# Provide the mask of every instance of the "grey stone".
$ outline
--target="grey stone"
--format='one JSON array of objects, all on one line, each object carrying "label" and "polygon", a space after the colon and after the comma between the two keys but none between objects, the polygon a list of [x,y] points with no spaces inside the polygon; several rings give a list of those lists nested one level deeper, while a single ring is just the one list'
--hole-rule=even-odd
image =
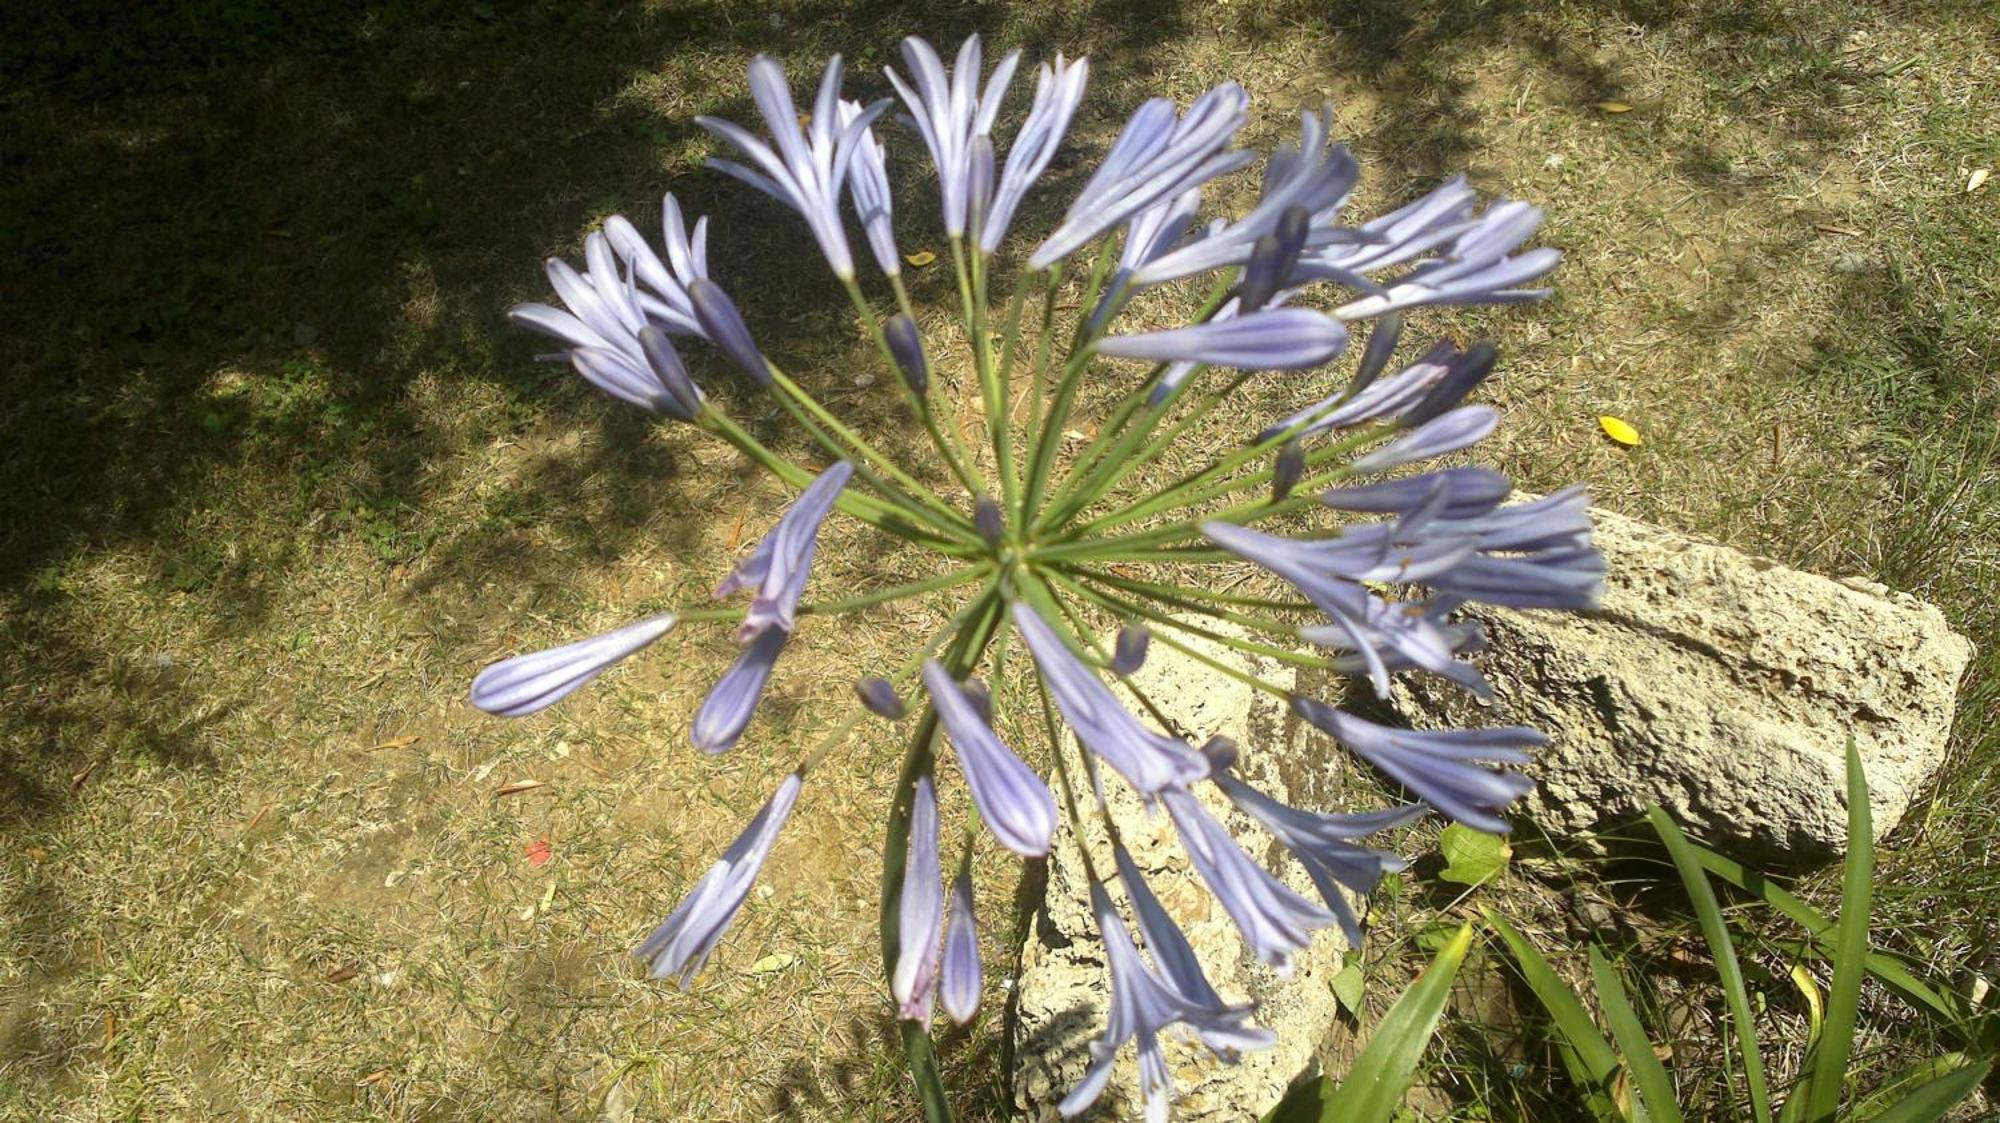
[{"label": "grey stone", "polygon": [[[1245,952],[1235,928],[1187,862],[1164,813],[1149,815],[1126,786],[1107,775],[1106,798],[1124,840],[1155,893],[1184,929],[1218,991],[1228,1000],[1259,1003],[1257,1023],[1277,1032],[1278,1044],[1226,1066],[1197,1045],[1170,1041],[1167,1047],[1179,1091],[1175,1119],[1237,1121],[1259,1117],[1277,1103],[1289,1081],[1305,1067],[1337,1014],[1330,981],[1340,968],[1345,945],[1337,929],[1321,930],[1310,948],[1294,957],[1292,976],[1284,980]],[[1102,1030],[1110,987],[1088,902],[1087,881],[1075,838],[1065,826],[1049,859],[1046,896],[1024,947],[1017,1002],[1015,1096],[1029,1119],[1054,1121],[1057,1102],[1081,1077],[1089,1061],[1087,1046]],[[1282,703],[1181,654],[1156,638],[1147,662],[1133,679],[1194,744],[1217,732],[1234,737],[1243,748],[1239,774],[1280,799],[1327,798],[1333,770],[1303,761],[1304,746]],[[1257,854],[1292,887],[1312,897],[1311,883],[1246,818],[1208,791],[1202,797],[1252,854]],[[1129,1044],[1093,1118],[1140,1119],[1141,1114]],[[1205,643],[1200,649],[1282,686],[1291,682],[1286,668]],[[1111,868],[1111,854],[1099,831],[1090,831],[1091,854],[1100,869]]]},{"label": "grey stone", "polygon": [[1853,735],[1869,780],[1876,834],[1892,830],[1942,763],[1958,684],[1972,650],[1933,606],[1869,581],[1827,579],[1608,512],[1597,511],[1595,539],[1609,566],[1608,590],[1600,612],[1579,614],[1472,608],[1488,628],[1489,648],[1479,658],[1498,695],[1490,706],[1440,680],[1402,675],[1394,704],[1415,727],[1519,722],[1537,727],[1552,739],[1529,772],[1540,782],[1522,808],[1541,827],[1556,834],[1628,819],[1654,801],[1695,832],[1757,857],[1818,862],[1840,851],[1845,833],[1844,762],[1846,738]]}]

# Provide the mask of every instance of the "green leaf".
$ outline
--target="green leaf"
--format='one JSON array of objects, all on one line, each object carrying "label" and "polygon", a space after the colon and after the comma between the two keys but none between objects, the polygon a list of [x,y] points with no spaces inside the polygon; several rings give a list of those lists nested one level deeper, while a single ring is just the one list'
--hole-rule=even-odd
[{"label": "green leaf", "polygon": [[1770,1123],[1772,1117],[1769,1094],[1746,989],[1725,918],[1692,846],[1678,827],[1657,805],[1648,808],[1648,817],[1670,853],[1687,890],[1714,959],[1719,982],[1729,1007],[1754,1117],[1761,1123]]},{"label": "green leaf", "polygon": [[1593,946],[1589,951],[1593,978],[1599,1001],[1624,1059],[1625,1066],[1651,1119],[1658,1123],[1680,1123],[1681,1117],[1672,1082],[1657,1056],[1640,1020],[1630,1004],[1622,980],[1599,947]]},{"label": "green leaf", "polygon": [[1848,818],[1847,852],[1838,920],[1838,943],[1823,1032],[1808,1062],[1806,1081],[1806,1119],[1831,1120],[1836,1112],[1850,1054],[1862,979],[1865,972],[1873,871],[1872,820],[1867,784],[1855,742],[1850,735],[1846,746]]},{"label": "green leaf", "polygon": [[1557,1034],[1557,1051],[1576,1086],[1584,1093],[1587,1107],[1599,1120],[1620,1121],[1625,1117],[1616,1105],[1611,1089],[1619,1067],[1618,1057],[1573,991],[1556,973],[1546,958],[1514,926],[1490,909],[1483,912],[1488,923],[1501,935],[1519,966],[1523,978],[1550,1017]]},{"label": "green leaf", "polygon": [[1882,1113],[1873,1117],[1872,1123],[1930,1123],[1943,1118],[1948,1110],[1969,1095],[1985,1078],[1994,1063],[1989,1060],[1978,1064],[1965,1067],[1920,1086],[1909,1095]]},{"label": "green leaf", "polygon": [[1351,1015],[1360,1017],[1364,988],[1364,977],[1358,955],[1351,955],[1331,981],[1331,988],[1338,1002]]},{"label": "green leaf", "polygon": [[1870,1123],[1904,1101],[1924,1086],[1973,1066],[1973,1059],[1965,1053],[1953,1052],[1923,1060],[1902,1069],[1851,1107],[1846,1118],[1847,1123]]},{"label": "green leaf", "polygon": [[1447,865],[1438,875],[1441,880],[1472,886],[1482,884],[1504,870],[1511,856],[1511,848],[1504,837],[1474,830],[1459,823],[1452,823],[1440,835],[1440,848]]},{"label": "green leaf", "polygon": [[1414,1078],[1415,1069],[1429,1043],[1472,939],[1472,926],[1461,926],[1453,940],[1439,953],[1422,975],[1408,988],[1375,1029],[1363,1051],[1355,1059],[1344,1082],[1324,1101],[1321,1123],[1385,1123],[1390,1120]]}]

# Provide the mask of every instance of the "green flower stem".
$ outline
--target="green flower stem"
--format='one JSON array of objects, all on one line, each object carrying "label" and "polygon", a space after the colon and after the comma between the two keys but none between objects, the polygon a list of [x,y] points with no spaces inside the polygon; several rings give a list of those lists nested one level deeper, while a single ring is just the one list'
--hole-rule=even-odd
[{"label": "green flower stem", "polygon": [[[1019,328],[1027,291],[1033,280],[1033,272],[1024,267],[1015,280],[1004,319],[998,380],[1003,389],[1011,393],[1015,357],[1019,344]],[[1025,482],[1025,464],[1017,460],[1015,464],[1016,474],[1013,479],[1014,495],[1018,495]],[[1023,448],[1030,447],[1033,441],[1032,413],[1023,430]],[[1003,420],[1011,429],[1013,421],[1010,410]],[[1013,511],[1013,504],[1009,504],[1008,510]]]},{"label": "green flower stem", "polygon": [[[1043,416],[1053,393],[1047,383],[1053,336],[1053,323],[1065,263],[1058,262],[1045,274],[1040,329],[1036,344],[1032,375],[1034,386],[1033,406],[1025,422],[1024,449],[1032,450],[1026,458],[1029,462],[1024,468],[1031,478],[1035,465],[1039,464]],[[1016,512],[1016,525],[1025,525],[1025,500],[1023,510]],[[1028,487],[1024,481],[1024,497]]]},{"label": "green flower stem", "polygon": [[965,296],[975,369],[979,379],[995,461],[995,471],[1000,480],[1003,510],[1012,510],[1016,503],[1017,477],[1014,470],[1008,403],[1008,388],[998,376],[987,319],[988,303],[987,295],[986,256],[975,249],[968,254],[961,238],[952,238],[951,250]]},{"label": "green flower stem", "polygon": [[[1062,376],[1049,400],[1042,422],[1042,430],[1019,513],[1021,525],[1030,525],[1044,495],[1061,440],[1061,435],[1073,404],[1081,376],[1094,356],[1094,337],[1088,327],[1087,311],[1080,321]],[[1113,243],[1107,240],[1095,260],[1080,308],[1087,309],[1094,305],[1100,294],[1112,257]],[[1049,338],[1045,324],[1044,343]]]},{"label": "green flower stem", "polygon": [[[1118,615],[1145,619],[1240,651],[1293,665],[1325,670],[1335,670],[1332,660],[1229,635],[1194,624],[1144,604],[1109,595],[1067,575],[1058,579],[1079,595]],[[1297,639],[1298,629],[1275,625],[1274,630],[1288,638]]]},{"label": "green flower stem", "polygon": [[[984,490],[970,470],[971,458],[959,442],[948,437],[949,430],[939,426],[927,397],[919,396],[905,381],[888,346],[879,321],[854,278],[844,278],[843,283],[851,302],[872,338],[899,393],[914,416],[920,420],[938,453],[963,486],[973,495],[983,494]],[[899,275],[891,275],[890,279],[901,310],[915,322],[907,291]]]},{"label": "green flower stem", "polygon": [[[1191,589],[1141,582],[1128,582],[1113,575],[1090,573],[1090,579],[1125,592],[1155,599],[1182,611],[1195,613],[1224,621],[1271,636],[1294,639],[1298,636],[1299,626],[1275,619],[1238,612],[1196,599]],[[1081,579],[1084,574],[1074,574]]]},{"label": "green flower stem", "polygon": [[[963,558],[981,556],[986,553],[983,543],[969,542],[959,537],[943,535],[923,524],[910,522],[901,508],[892,507],[877,497],[857,492],[843,491],[835,503],[839,510],[888,533],[952,557]],[[770,450],[710,403],[697,418],[697,425],[720,437],[794,488],[803,489],[813,481],[815,474]]]},{"label": "green flower stem", "polygon": [[[1120,482],[1160,457],[1173,447],[1182,435],[1206,418],[1219,404],[1233,396],[1252,375],[1244,371],[1228,381],[1221,390],[1208,392],[1175,424],[1156,438],[1150,437],[1176,398],[1207,368],[1197,368],[1182,387],[1147,420],[1135,439],[1131,433],[1118,450],[1104,461],[1097,473],[1083,485],[1082,494],[1070,502],[1058,520],[1052,520],[1051,525],[1060,525],[1060,519],[1067,519],[1079,514],[1098,498],[1112,491]],[[1134,448],[1140,439],[1145,441],[1142,447]]]},{"label": "green flower stem", "polygon": [[[939,722],[935,708],[926,704],[909,741],[894,790],[885,833],[883,878],[879,914],[885,976],[893,974],[900,949],[899,917],[901,892],[905,878],[912,803],[917,780],[934,766],[934,744]],[[947,1123],[952,1117],[927,1025],[910,1019],[898,1022],[906,1060],[929,1123]],[[944,662],[954,677],[962,677],[975,665],[999,625],[1001,601],[990,588],[969,606]]]},{"label": "green flower stem", "polygon": [[[872,461],[924,505],[941,517],[929,520],[942,529],[973,532],[972,524],[963,514],[953,509],[941,496],[903,470],[888,457],[842,423],[806,391],[775,366],[767,363],[780,402],[803,424],[810,425],[797,411],[801,408],[832,434],[833,438],[820,438],[830,451],[839,456],[857,455],[865,468]],[[900,494],[878,480],[870,481],[886,494],[897,498]],[[843,450],[840,442],[844,442],[851,453]]]},{"label": "green flower stem", "polygon": [[1236,606],[1284,611],[1312,612],[1316,611],[1311,603],[1302,599],[1283,600],[1234,594],[1195,586],[1184,586],[1143,581],[1105,570],[1079,569],[1073,571],[1080,576],[1142,595],[1174,596]]},{"label": "green flower stem", "polygon": [[[1198,504],[1256,485],[1267,483],[1274,475],[1270,466],[1238,479],[1217,479],[1284,444],[1310,423],[1309,418],[1266,440],[1254,443],[1167,488],[1129,504],[1078,528],[1073,537],[1081,538],[1095,531],[1136,521],[1161,513]],[[1306,455],[1308,469],[1337,458],[1343,458],[1400,430],[1394,423],[1379,423],[1365,427],[1336,442],[1330,443]],[[1317,480],[1303,481],[1293,489],[1301,496],[1319,484]]]},{"label": "green flower stem", "polygon": [[803,615],[840,615],[926,593],[955,587],[991,575],[996,563],[987,559],[969,566],[925,579],[862,595],[814,604],[802,605],[798,611]]},{"label": "green flower stem", "polygon": [[[1129,463],[1133,450],[1145,441],[1206,366],[1199,366],[1155,408],[1145,406],[1154,388],[1171,364],[1158,364],[1120,404],[1075,462],[1063,487],[1049,504],[1050,512],[1038,521],[1041,527],[1055,527],[1094,501],[1103,491],[1132,470]],[[1223,304],[1239,273],[1232,269],[1221,276],[1190,324],[1207,322]],[[1126,430],[1129,421],[1143,407],[1146,413],[1138,430]]]}]

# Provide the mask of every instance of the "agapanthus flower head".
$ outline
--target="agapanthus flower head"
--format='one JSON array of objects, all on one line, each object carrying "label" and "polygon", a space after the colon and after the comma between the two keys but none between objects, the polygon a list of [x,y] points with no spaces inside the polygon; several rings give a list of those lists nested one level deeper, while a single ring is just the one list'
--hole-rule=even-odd
[{"label": "agapanthus flower head", "polygon": [[[637,952],[655,975],[694,978],[742,905],[810,770],[873,755],[842,751],[873,713],[908,733],[884,854],[884,968],[908,1042],[926,1036],[934,1002],[960,1024],[977,1015],[983,984],[971,872],[986,842],[1026,859],[1081,860],[1112,983],[1107,1022],[1082,1081],[1058,1105],[1071,1116],[1097,1101],[1123,1043],[1134,1042],[1147,1118],[1164,1121],[1174,1098],[1163,1035],[1190,1034],[1225,1063],[1274,1040],[1220,994],[1109,814],[1120,782],[1164,822],[1252,956],[1281,971],[1326,927],[1361,940],[1361,899],[1404,860],[1368,838],[1431,809],[1483,830],[1503,829],[1539,735],[1521,727],[1411,731],[1367,721],[1265,678],[1273,647],[1294,639],[1387,696],[1395,674],[1416,670],[1491,695],[1471,656],[1487,639],[1466,603],[1563,610],[1594,606],[1605,581],[1580,487],[1508,505],[1510,482],[1491,469],[1423,463],[1473,448],[1501,419],[1479,394],[1498,363],[1491,343],[1400,353],[1406,323],[1435,305],[1529,301],[1559,255],[1531,244],[1541,210],[1508,199],[1485,205],[1461,175],[1374,219],[1345,219],[1359,164],[1333,136],[1332,109],[1300,114],[1297,134],[1265,158],[1253,201],[1217,180],[1259,159],[1237,145],[1250,95],[1225,80],[1185,107],[1162,97],[1141,103],[1103,154],[1080,153],[1080,187],[1004,268],[995,260],[1062,145],[1080,110],[1089,64],[1060,56],[1038,67],[1032,104],[1012,142],[993,133],[1021,55],[1006,51],[988,73],[976,34],[946,64],[923,39],[909,38],[889,79],[909,114],[907,131],[841,92],[841,61],[829,61],[803,118],[779,63],[760,54],[748,66],[762,133],[708,116],[696,120],[736,153],[709,163],[794,210],[849,296],[857,330],[892,379],[848,371],[785,373],[785,333],[769,330],[756,287],[711,274],[710,231],[667,194],[656,242],[618,215],[583,239],[582,266],[547,263],[553,303],[518,305],[512,319],[559,342],[551,356],[614,398],[719,439],[798,496],[716,587],[717,602],[682,605],[597,637],[496,663],[474,679],[472,702],[506,717],[539,712],[680,625],[733,631],[735,658],[687,718],[694,747],[717,754],[743,742],[785,652],[809,615],[881,654],[838,677],[855,688],[799,704],[779,733],[816,739],[764,809]],[[1242,777],[1283,773],[1245,764],[1269,747],[1204,736],[1161,708],[1141,670],[1156,641],[1291,706],[1415,800],[1380,812],[1291,807]],[[912,131],[936,167],[958,322],[930,340],[901,270],[892,169],[914,151]],[[807,599],[821,534],[836,512],[901,544],[891,551],[841,540],[843,586]],[[760,390],[748,415],[730,392],[707,396],[682,355],[690,336],[714,348]],[[1301,408],[1244,440],[1237,392],[1251,379],[1299,385]],[[881,438],[835,408],[889,380],[898,412]],[[1159,286],[1185,280],[1210,292],[1195,317],[1170,317]],[[857,278],[844,220],[850,206],[883,277]],[[965,844],[947,896],[939,849],[948,825]],[[1101,879],[1107,846],[1139,943]],[[1180,634],[1258,657],[1234,664],[1183,645]],[[1319,618],[1296,619],[1290,592],[1239,586],[1251,578],[1292,586]],[[1182,616],[1191,610],[1233,622],[1256,640]],[[926,640],[895,629],[928,620],[940,625]],[[1317,892],[1292,889],[1294,860]],[[1117,359],[1154,364],[1143,380]],[[938,788],[962,779],[966,801]]]}]

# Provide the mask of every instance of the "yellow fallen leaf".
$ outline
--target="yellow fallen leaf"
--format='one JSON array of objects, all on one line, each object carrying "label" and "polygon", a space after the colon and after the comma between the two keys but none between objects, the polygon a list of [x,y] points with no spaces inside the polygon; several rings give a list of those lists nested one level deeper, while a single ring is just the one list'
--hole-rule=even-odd
[{"label": "yellow fallen leaf", "polygon": [[1964,191],[1969,194],[1978,191],[1989,179],[1991,172],[1990,168],[1980,168],[1971,172]]},{"label": "yellow fallen leaf", "polygon": [[389,739],[376,744],[365,750],[370,752],[407,747],[420,741],[420,735],[406,735]]},{"label": "yellow fallen leaf", "polygon": [[929,250],[920,250],[905,255],[905,261],[913,267],[924,267],[936,261],[936,254]]},{"label": "yellow fallen leaf", "polygon": [[1633,108],[1630,104],[1616,101],[1606,101],[1597,103],[1597,108],[1608,114],[1620,114],[1630,112]]},{"label": "yellow fallen leaf", "polygon": [[1642,443],[1642,438],[1636,427],[1621,418],[1609,414],[1598,417],[1599,424],[1604,433],[1614,441],[1622,445],[1636,447]]},{"label": "yellow fallen leaf", "polygon": [[762,957],[749,967],[749,973],[756,975],[772,974],[790,967],[797,961],[796,956],[789,953],[776,953]]}]

